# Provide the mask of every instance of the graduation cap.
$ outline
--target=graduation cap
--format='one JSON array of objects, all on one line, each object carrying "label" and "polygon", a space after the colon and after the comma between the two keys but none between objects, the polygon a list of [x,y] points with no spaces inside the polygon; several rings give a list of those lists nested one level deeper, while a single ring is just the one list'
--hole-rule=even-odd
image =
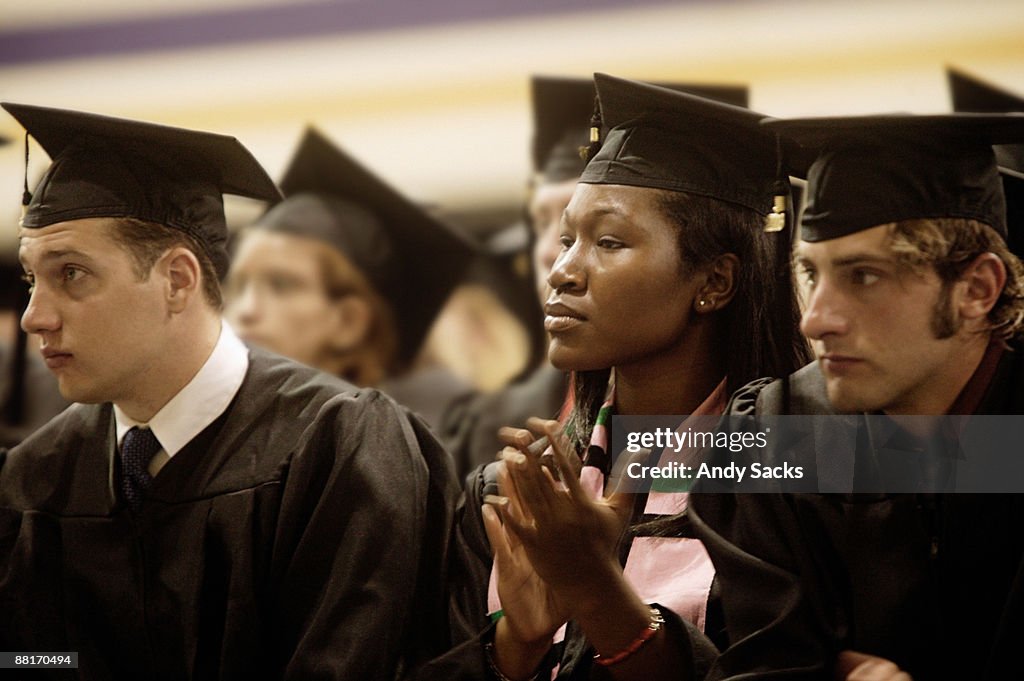
[{"label": "graduation cap", "polygon": [[[559,182],[577,179],[581,174],[587,162],[579,150],[591,144],[590,131],[596,96],[594,82],[589,79],[543,76],[533,76],[531,81],[534,127],[532,151],[533,169],[549,182]],[[687,84],[681,83],[656,83],[663,87],[689,93],[741,107],[747,106],[748,96],[747,88],[740,86]]]},{"label": "graduation cap", "polygon": [[764,126],[801,145],[800,162],[808,181],[808,197],[801,220],[801,239],[811,242],[828,240],[887,223],[904,220],[951,217],[973,219],[991,226],[1006,239],[1006,202],[992,144],[1024,141],[1024,114],[987,115],[983,114],[917,115],[897,114],[870,116],[766,120]]},{"label": "graduation cap", "polygon": [[352,261],[368,279],[378,294],[393,306],[398,327],[400,360],[407,363],[415,356],[432,322],[469,263],[475,249],[469,240],[394,189],[311,127],[305,133],[280,185],[287,199],[271,208],[254,227],[317,239],[331,245]]},{"label": "graduation cap", "polygon": [[9,103],[1,104],[37,140],[53,161],[34,192],[24,195],[25,212],[20,225],[26,228],[40,228],[60,222],[93,217],[134,218],[163,225],[189,234],[205,248],[220,275],[224,275],[228,262],[225,246],[227,233],[222,194],[233,194],[270,201],[278,200],[280,195],[270,178],[252,155],[233,137],[67,110]]},{"label": "graduation cap", "polygon": [[599,149],[584,171],[580,182],[599,184],[620,184],[692,193],[743,206],[770,217],[767,230],[776,231],[785,225],[784,215],[790,188],[776,136],[758,124],[764,115],[746,109],[644,83],[595,74],[602,125],[608,129]]},{"label": "graduation cap", "polygon": [[[993,113],[1024,112],[1024,98],[985,82],[956,69],[948,68],[947,75],[951,91],[954,111],[959,112]],[[995,149],[998,165],[1020,172],[1024,172],[1024,145],[996,145]]]}]

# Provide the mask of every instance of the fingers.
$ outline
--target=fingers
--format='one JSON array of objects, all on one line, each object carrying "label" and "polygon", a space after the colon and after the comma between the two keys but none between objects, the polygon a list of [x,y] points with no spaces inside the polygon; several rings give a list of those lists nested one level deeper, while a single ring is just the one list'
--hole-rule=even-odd
[{"label": "fingers", "polygon": [[900,670],[896,664],[886,659],[854,651],[849,650],[840,652],[836,664],[836,678],[848,681],[912,681],[910,675]]},{"label": "fingers", "polygon": [[522,505],[535,520],[539,517],[545,517],[554,512],[553,505],[557,503],[558,490],[553,486],[548,477],[543,474],[543,469],[536,458],[532,459],[519,452],[507,454],[505,464],[510,479],[514,485]]},{"label": "fingers", "polygon": [[501,427],[498,432],[499,440],[506,446],[513,447],[520,450],[527,449],[535,439],[532,433],[528,430],[519,428],[507,427]]},{"label": "fingers", "polygon": [[542,427],[554,456],[554,461],[561,479],[572,498],[578,501],[589,501],[588,495],[583,489],[580,483],[578,473],[573,465],[569,452],[569,443],[563,432],[560,424],[556,421],[538,421],[538,425]]},{"label": "fingers", "polygon": [[525,506],[522,495],[516,482],[509,473],[509,466],[514,465],[525,456],[508,447],[502,452],[503,462],[499,465],[497,478],[499,491],[509,502],[502,510],[504,515],[512,515],[517,524],[522,526],[534,524],[531,509]]},{"label": "fingers", "polygon": [[482,508],[482,513],[485,529],[493,554],[495,561],[500,564],[504,564],[511,559],[511,546],[509,545],[507,537],[497,513],[488,501]]}]

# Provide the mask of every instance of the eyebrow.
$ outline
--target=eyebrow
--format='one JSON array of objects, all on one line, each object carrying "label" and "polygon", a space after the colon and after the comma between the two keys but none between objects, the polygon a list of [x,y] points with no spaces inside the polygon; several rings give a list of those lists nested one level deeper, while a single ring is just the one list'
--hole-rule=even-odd
[{"label": "eyebrow", "polygon": [[[68,257],[81,259],[90,262],[94,261],[91,257],[83,252],[72,249],[61,249],[59,250],[52,250],[44,252],[40,257],[40,261],[44,263],[50,261],[57,260]],[[24,264],[19,255],[19,260]]]},{"label": "eyebrow", "polygon": [[[843,267],[861,264],[893,264],[894,260],[890,257],[882,256],[866,253],[855,253],[830,260],[829,264],[834,267]],[[808,264],[812,265],[816,264],[815,260],[803,253],[797,252],[794,256],[793,260],[795,264]]]},{"label": "eyebrow", "polygon": [[[587,219],[590,220],[610,215],[621,216],[627,215],[627,213],[613,206],[606,206],[604,207],[598,207],[588,211],[584,214]],[[562,215],[562,222],[568,222],[577,223],[581,220],[577,214],[566,209]]]}]

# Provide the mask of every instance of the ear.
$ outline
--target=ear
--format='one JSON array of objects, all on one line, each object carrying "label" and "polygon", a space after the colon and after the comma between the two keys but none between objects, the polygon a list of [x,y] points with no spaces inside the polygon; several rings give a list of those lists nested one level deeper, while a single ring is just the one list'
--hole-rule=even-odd
[{"label": "ear", "polygon": [[334,311],[337,323],[335,332],[331,336],[331,344],[333,349],[337,351],[347,351],[358,347],[365,342],[373,323],[376,312],[369,301],[364,297],[357,294],[350,294],[344,296],[334,303]]},{"label": "ear", "polygon": [[730,252],[719,256],[703,268],[705,281],[698,291],[693,303],[694,310],[698,313],[708,313],[720,310],[727,306],[734,296],[737,289],[740,264],[738,257]]},{"label": "ear", "polygon": [[154,268],[161,272],[167,281],[167,299],[169,310],[173,313],[182,312],[194,297],[201,294],[201,268],[197,258],[189,249],[180,246],[171,249],[163,255]]},{"label": "ear", "polygon": [[999,257],[989,252],[977,256],[967,267],[957,283],[959,294],[955,303],[962,319],[969,321],[974,320],[983,320],[996,304],[1005,286],[1007,277],[1005,265]]}]

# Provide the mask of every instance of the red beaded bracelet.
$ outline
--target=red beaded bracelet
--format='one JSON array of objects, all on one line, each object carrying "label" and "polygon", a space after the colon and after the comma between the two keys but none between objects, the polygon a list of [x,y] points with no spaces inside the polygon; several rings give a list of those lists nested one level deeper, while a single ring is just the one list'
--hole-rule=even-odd
[{"label": "red beaded bracelet", "polygon": [[650,605],[650,620],[646,628],[624,649],[612,656],[608,657],[597,654],[594,655],[594,659],[597,664],[604,666],[610,666],[621,662],[630,657],[646,643],[657,634],[664,624],[665,621],[659,609]]}]

